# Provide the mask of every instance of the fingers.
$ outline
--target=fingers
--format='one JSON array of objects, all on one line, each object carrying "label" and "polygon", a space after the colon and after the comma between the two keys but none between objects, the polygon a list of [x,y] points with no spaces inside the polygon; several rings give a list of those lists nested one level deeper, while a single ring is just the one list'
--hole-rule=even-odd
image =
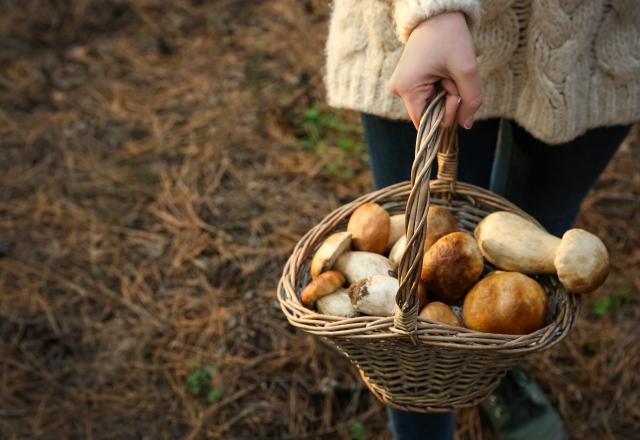
[{"label": "fingers", "polygon": [[456,113],[459,105],[461,101],[458,90],[454,82],[449,79],[444,79],[440,81],[447,94],[445,101],[444,110],[444,115],[443,119],[441,123],[442,127],[447,128],[453,125],[456,118]]},{"label": "fingers", "polygon": [[461,69],[454,69],[452,73],[452,79],[454,80],[460,94],[461,100],[458,109],[457,120],[460,125],[467,129],[471,128],[473,124],[473,117],[483,102],[482,87],[478,68],[476,63],[473,63]]},{"label": "fingers", "polygon": [[403,101],[407,110],[408,114],[417,130],[419,125],[421,116],[429,99],[433,93],[434,89],[434,84],[424,84],[417,87],[409,88],[410,87],[404,88],[402,83],[396,83],[392,81],[389,87],[390,91],[400,97]]}]

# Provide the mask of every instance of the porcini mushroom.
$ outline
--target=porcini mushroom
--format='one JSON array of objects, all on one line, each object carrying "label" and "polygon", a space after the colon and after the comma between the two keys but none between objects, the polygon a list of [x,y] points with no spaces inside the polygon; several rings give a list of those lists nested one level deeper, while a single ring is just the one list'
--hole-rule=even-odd
[{"label": "porcini mushroom", "polygon": [[346,317],[352,317],[356,313],[351,302],[348,290],[340,288],[332,293],[317,300],[316,302],[316,306],[319,312],[326,315]]},{"label": "porcini mushroom", "polygon": [[352,242],[354,249],[361,251],[373,252],[379,254],[383,253],[387,245],[389,236],[390,224],[389,213],[376,203],[370,202],[359,206],[352,214],[347,225],[347,229],[352,235]]},{"label": "porcini mushroom", "polygon": [[500,269],[533,274],[556,273],[567,291],[575,293],[588,293],[602,285],[608,275],[609,263],[607,250],[601,240],[589,232],[579,229],[572,229],[566,232],[561,239],[549,234],[539,227],[514,213],[499,211],[491,214],[482,220],[475,229],[475,236],[481,251],[485,258]]},{"label": "porcini mushroom", "polygon": [[[427,215],[427,233],[425,239],[424,248],[425,252],[439,239],[445,235],[457,231],[458,227],[458,221],[447,208],[439,206],[430,206]],[[406,245],[406,236],[403,235],[396,240],[389,253],[389,259],[397,266],[399,263]]]},{"label": "porcini mushroom", "polygon": [[391,249],[389,253],[389,260],[397,267],[399,264],[406,245],[406,236],[402,235],[396,242]]},{"label": "porcini mushroom", "polygon": [[466,295],[463,306],[463,318],[465,326],[473,330],[490,333],[509,334],[527,334],[539,329],[544,325],[545,315],[547,304],[547,296],[543,288],[533,279],[523,274],[516,272],[501,272],[486,277],[479,281]]},{"label": "porcini mushroom", "polygon": [[395,297],[399,286],[398,279],[387,276],[380,275],[376,275],[356,282],[350,286],[349,291],[351,302],[355,310],[373,316],[390,316],[394,314],[395,308]]},{"label": "porcini mushroom", "polygon": [[351,283],[376,275],[396,276],[395,268],[391,262],[385,257],[381,255],[369,252],[355,251],[343,253],[336,261],[334,265],[334,269],[344,274],[348,282]]},{"label": "porcini mushroom", "polygon": [[310,272],[313,279],[317,278],[321,273],[332,268],[336,260],[339,256],[350,248],[351,244],[351,232],[336,232],[328,237],[317,250],[311,262]]},{"label": "porcini mushroom", "polygon": [[419,313],[419,317],[433,321],[440,322],[452,326],[460,326],[461,324],[459,319],[449,306],[439,301],[433,301],[426,305]]},{"label": "porcini mushroom", "polygon": [[390,223],[389,235],[386,247],[386,250],[389,250],[399,239],[405,235],[405,215],[403,214],[396,215],[390,216]]},{"label": "porcini mushroom", "polygon": [[467,291],[480,277],[484,268],[482,255],[473,237],[465,232],[454,232],[444,236],[434,243],[424,255],[421,275],[421,279],[425,282],[427,291],[443,299],[453,301],[461,298]]},{"label": "porcini mushroom", "polygon": [[344,275],[336,271],[328,271],[321,274],[309,284],[304,289],[301,293],[301,302],[307,307],[311,307],[317,300],[334,292],[344,284],[345,280]]},{"label": "porcini mushroom", "polygon": [[430,206],[427,213],[427,232],[424,250],[427,251],[437,240],[446,235],[457,231],[459,226],[457,218],[447,208],[440,206]]}]

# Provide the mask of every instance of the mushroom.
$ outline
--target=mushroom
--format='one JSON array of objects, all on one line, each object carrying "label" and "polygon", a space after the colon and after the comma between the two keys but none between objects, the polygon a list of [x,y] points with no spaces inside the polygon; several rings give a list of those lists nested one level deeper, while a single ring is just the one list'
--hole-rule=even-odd
[{"label": "mushroom", "polygon": [[479,281],[469,292],[465,298],[463,306],[463,316],[464,324],[470,329],[482,332],[508,334],[527,334],[539,329],[544,325],[547,296],[543,288],[533,279],[523,274],[516,272],[503,272],[488,276]]},{"label": "mushroom", "polygon": [[352,214],[347,225],[347,229],[352,235],[352,242],[354,249],[361,251],[374,252],[379,254],[383,253],[387,245],[389,236],[390,224],[389,213],[376,203],[371,202],[359,206]]},{"label": "mushroom", "polygon": [[326,315],[345,317],[351,317],[355,315],[355,311],[351,302],[348,290],[340,288],[332,293],[317,300],[316,305],[319,312]]},{"label": "mushroom", "polygon": [[447,208],[440,206],[430,206],[427,215],[427,232],[424,250],[426,251],[438,240],[442,237],[450,233],[457,231],[459,226],[458,221],[454,215]]},{"label": "mushroom", "polygon": [[[428,211],[427,216],[427,233],[424,245],[425,252],[439,239],[445,235],[457,231],[458,227],[458,221],[447,208],[436,206],[431,206]],[[396,240],[389,254],[389,259],[397,266],[399,263],[406,244],[406,236],[403,235]]]},{"label": "mushroom", "polygon": [[391,249],[389,253],[389,260],[397,267],[399,264],[406,245],[406,236],[403,235],[397,240]]},{"label": "mushroom", "polygon": [[455,232],[446,235],[434,243],[424,256],[421,277],[425,284],[428,292],[446,300],[454,301],[461,298],[467,291],[480,277],[484,268],[482,255],[473,237],[469,234],[462,232]]},{"label": "mushroom", "polygon": [[389,235],[385,251],[386,250],[389,250],[399,239],[405,235],[405,215],[403,214],[396,215],[390,216],[390,223]]},{"label": "mushroom", "polygon": [[481,251],[485,258],[500,269],[533,274],[549,274],[556,273],[567,291],[575,293],[588,293],[602,285],[608,275],[609,265],[608,253],[602,241],[594,235],[581,229],[572,229],[566,232],[561,239],[549,234],[539,227],[514,213],[500,211],[491,214],[482,220],[475,229],[475,236]]},{"label": "mushroom", "polygon": [[419,313],[419,317],[433,321],[440,322],[452,326],[461,326],[460,320],[450,307],[443,303],[438,301],[433,301],[425,306]]},{"label": "mushroom", "polygon": [[575,228],[565,232],[555,253],[554,264],[560,281],[568,291],[576,293],[588,293],[600,287],[607,278],[609,271],[609,262],[607,249],[598,237],[584,230]]},{"label": "mushroom", "polygon": [[350,232],[336,232],[328,237],[317,250],[311,262],[310,272],[313,279],[317,278],[321,273],[332,268],[336,260],[339,256],[350,248],[352,236]]},{"label": "mushroom", "polygon": [[394,314],[395,308],[395,297],[399,286],[398,279],[383,275],[375,275],[370,277],[356,282],[350,286],[349,291],[350,298],[355,310],[373,316],[390,316]]},{"label": "mushroom", "polygon": [[352,283],[375,275],[396,276],[395,268],[389,259],[381,255],[369,252],[354,251],[343,253],[336,261],[334,265],[334,269],[342,273],[348,282]]},{"label": "mushroom", "polygon": [[308,285],[304,289],[301,293],[301,302],[307,307],[311,307],[317,300],[334,292],[344,284],[345,280],[344,275],[336,271],[328,271],[321,274]]}]

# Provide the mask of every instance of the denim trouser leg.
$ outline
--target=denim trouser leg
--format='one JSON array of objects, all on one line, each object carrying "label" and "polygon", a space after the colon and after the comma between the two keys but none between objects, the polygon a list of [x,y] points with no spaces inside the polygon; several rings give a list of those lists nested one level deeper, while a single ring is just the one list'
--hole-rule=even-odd
[{"label": "denim trouser leg", "polygon": [[[507,170],[498,170],[507,174],[506,197],[536,218],[553,234],[560,235],[573,224],[582,200],[596,181],[628,132],[630,126],[620,126],[594,129],[568,143],[552,146],[542,143],[514,124],[513,138],[517,151],[514,159],[506,162]],[[362,118],[372,169],[375,187],[380,188],[409,179],[414,150],[416,131],[411,122],[395,121],[363,113]],[[484,188],[489,188],[495,154],[499,123],[498,118],[476,122],[471,130],[459,130],[458,179]],[[454,426],[452,413],[411,413],[388,408],[391,431],[396,440],[428,439],[433,440],[448,440],[453,438]]]}]

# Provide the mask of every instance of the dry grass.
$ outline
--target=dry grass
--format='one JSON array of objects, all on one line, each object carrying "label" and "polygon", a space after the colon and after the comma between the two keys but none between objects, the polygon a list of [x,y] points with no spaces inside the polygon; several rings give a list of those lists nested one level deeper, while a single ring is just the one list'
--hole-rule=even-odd
[{"label": "dry grass", "polygon": [[[324,1],[232,1],[88,0],[71,2],[6,0],[0,3],[0,338],[0,433],[2,438],[235,438],[350,438],[354,422],[362,422],[368,438],[387,438],[384,410],[359,383],[346,361],[315,339],[293,331],[283,319],[273,292],[283,263],[297,239],[329,211],[369,190],[370,180],[356,116],[313,104],[322,100],[322,61],[328,9]],[[551,391],[576,438],[632,438],[640,429],[638,328],[640,276],[640,176],[637,169],[640,142],[637,137],[626,143],[586,202],[579,223],[604,237],[613,255],[614,270],[605,288],[585,301],[581,319],[570,340],[532,363],[532,372]],[[200,395],[192,382],[199,373],[204,379]],[[589,313],[597,300],[603,316]]]}]

